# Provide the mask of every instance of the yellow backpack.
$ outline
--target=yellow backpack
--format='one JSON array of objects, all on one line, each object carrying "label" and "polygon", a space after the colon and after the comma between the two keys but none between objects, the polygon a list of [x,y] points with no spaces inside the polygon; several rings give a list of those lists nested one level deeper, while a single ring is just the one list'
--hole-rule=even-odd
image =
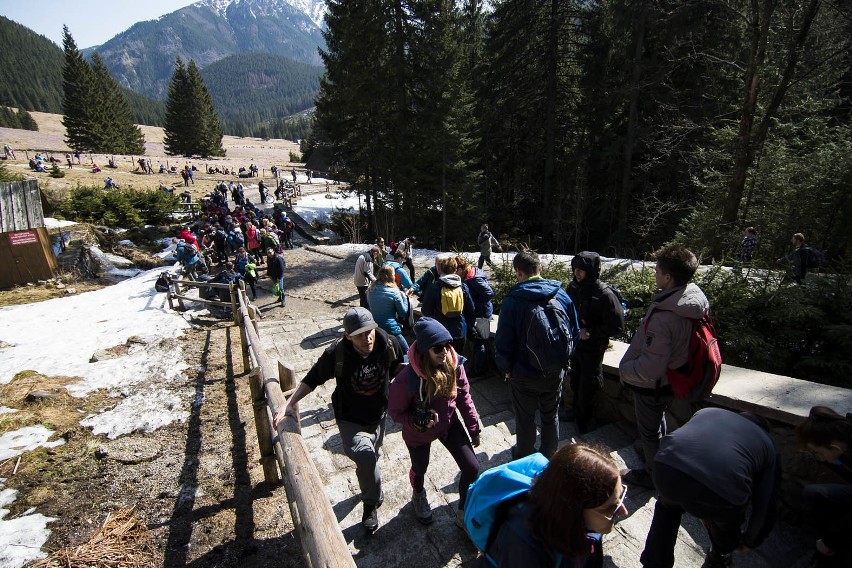
[{"label": "yellow backpack", "polygon": [[461,287],[451,287],[441,286],[441,312],[444,316],[457,317],[462,314],[464,306],[464,295]]}]

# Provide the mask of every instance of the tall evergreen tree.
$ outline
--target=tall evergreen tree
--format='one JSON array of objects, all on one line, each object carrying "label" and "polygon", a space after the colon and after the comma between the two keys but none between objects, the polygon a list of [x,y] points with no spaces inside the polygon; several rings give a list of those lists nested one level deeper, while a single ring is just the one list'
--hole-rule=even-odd
[{"label": "tall evergreen tree", "polygon": [[186,67],[179,56],[176,60],[176,68],[170,81],[168,98],[166,106],[165,130],[165,149],[168,154],[189,156],[198,155],[205,157],[226,155],[222,146],[222,131],[219,119],[208,91],[204,85],[195,63],[191,60]]},{"label": "tall evergreen tree", "polygon": [[94,80],[92,70],[82,57],[73,38],[68,30],[67,26],[63,26],[63,44],[65,59],[62,73],[63,77],[63,124],[66,130],[66,143],[73,149],[79,151],[93,150],[96,143],[92,135],[92,126],[94,122],[92,112],[95,107],[93,96],[94,92],[93,87]]},{"label": "tall evergreen tree", "polygon": [[144,154],[144,138],[138,126],[133,122],[130,109],[122,91],[117,83],[109,73],[100,56],[95,52],[92,58],[93,84],[98,102],[96,110],[97,119],[103,138],[100,147],[105,152],[127,154]]}]

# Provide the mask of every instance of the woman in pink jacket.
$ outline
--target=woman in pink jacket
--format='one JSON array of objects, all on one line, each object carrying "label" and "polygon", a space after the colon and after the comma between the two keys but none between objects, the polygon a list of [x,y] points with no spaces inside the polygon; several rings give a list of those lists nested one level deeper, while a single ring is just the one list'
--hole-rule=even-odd
[{"label": "woman in pink jacket", "polygon": [[258,230],[252,221],[247,223],[246,234],[248,241],[249,250],[256,260],[257,264],[261,265],[264,264],[264,259]]},{"label": "woman in pink jacket", "polygon": [[[410,481],[413,489],[412,502],[417,520],[426,525],[433,520],[424,485],[424,478],[428,467],[431,443],[437,439],[446,447],[460,468],[459,493],[460,497],[456,520],[457,525],[464,529],[464,504],[469,486],[479,475],[479,465],[473,450],[480,442],[480,425],[477,413],[469,392],[469,383],[463,367],[464,358],[452,348],[452,335],[438,321],[424,316],[414,326],[416,339],[408,351],[409,365],[396,376],[390,385],[388,412],[393,420],[402,425],[402,435],[411,457]],[[459,419],[456,408],[460,411],[464,425]]]}]

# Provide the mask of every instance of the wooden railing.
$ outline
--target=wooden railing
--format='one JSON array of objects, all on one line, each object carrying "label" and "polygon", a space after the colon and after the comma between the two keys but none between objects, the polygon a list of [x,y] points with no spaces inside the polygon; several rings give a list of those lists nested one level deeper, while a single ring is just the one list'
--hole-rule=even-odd
[{"label": "wooden railing", "polygon": [[[243,368],[248,374],[253,406],[253,412],[265,481],[273,485],[283,481],[295,530],[299,538],[306,566],[313,568],[354,568],[355,564],[342,533],[331,505],[325,495],[321,476],[311,458],[302,438],[297,405],[294,409],[297,418],[287,416],[275,429],[272,418],[285,404],[286,400],[295,390],[296,382],[293,367],[271,359],[261,344],[258,325],[259,313],[247,300],[244,281],[240,280],[235,284],[217,284],[169,278],[168,303],[173,310],[176,299],[181,311],[185,309],[184,300],[231,308],[235,324],[239,327]],[[231,297],[230,303],[187,296],[181,288],[186,287],[229,289]]]},{"label": "wooden railing", "polygon": [[286,399],[295,390],[296,382],[292,366],[275,361],[268,356],[261,344],[258,329],[259,313],[246,299],[244,281],[239,281],[233,289],[235,323],[239,326],[244,370],[248,370],[255,422],[265,480],[271,484],[283,480],[292,519],[301,544],[306,565],[313,568],[350,567],[355,565],[329,500],[325,496],[321,476],[312,460],[301,436],[298,407],[294,408],[297,419],[287,415],[277,428],[273,427],[273,416],[284,407]]}]

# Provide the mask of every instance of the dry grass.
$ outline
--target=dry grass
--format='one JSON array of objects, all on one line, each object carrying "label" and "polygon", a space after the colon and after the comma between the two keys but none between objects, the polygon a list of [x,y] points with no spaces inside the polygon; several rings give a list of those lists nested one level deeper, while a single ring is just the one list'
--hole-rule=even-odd
[{"label": "dry grass", "polygon": [[19,286],[6,290],[0,290],[0,306],[8,306],[39,302],[68,295],[67,288],[73,288],[77,294],[103,288],[110,283],[84,280],[69,272],[58,277],[67,287],[63,289],[56,288],[53,282],[39,284]]},{"label": "dry grass", "polygon": [[63,548],[51,554],[46,558],[31,564],[31,568],[72,568],[113,567],[140,568],[160,565],[161,559],[149,530],[134,514],[132,508],[121,508],[116,513],[108,515],[102,526],[82,545]]}]

